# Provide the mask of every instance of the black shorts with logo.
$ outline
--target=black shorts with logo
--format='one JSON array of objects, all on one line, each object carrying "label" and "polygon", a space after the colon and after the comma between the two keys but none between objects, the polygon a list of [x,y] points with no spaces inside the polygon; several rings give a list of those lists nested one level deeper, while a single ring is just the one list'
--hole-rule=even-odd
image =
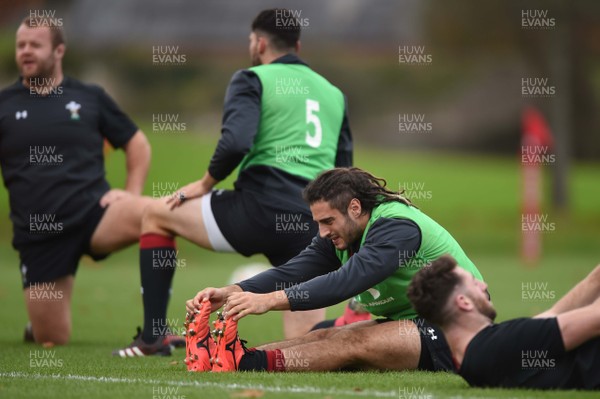
[{"label": "black shorts with logo", "polygon": [[421,342],[421,352],[418,369],[429,371],[445,371],[456,372],[451,352],[444,335],[441,329],[422,318],[412,319],[419,331]]},{"label": "black shorts with logo", "polygon": [[[416,326],[420,335],[421,351],[418,366],[418,370],[431,371],[443,371],[456,372],[450,349],[444,336],[441,329],[422,318],[416,318],[411,320]],[[374,320],[379,323],[390,322],[395,321],[388,318]]]},{"label": "black shorts with logo", "polygon": [[313,238],[318,232],[318,226],[313,220],[308,206],[293,199],[287,201],[281,196],[277,198],[267,193],[260,193],[248,190],[219,190],[214,192],[211,198],[211,208],[220,231],[232,247],[239,253],[245,256],[249,256],[260,253],[265,255],[273,266],[280,266],[298,254],[310,244]]},{"label": "black shorts with logo", "polygon": [[106,258],[108,254],[99,255],[91,253],[90,242],[93,234],[104,214],[105,209],[97,205],[88,214],[85,219],[86,223],[78,229],[63,233],[56,234],[45,240],[33,240],[29,242],[21,242],[15,246],[20,255],[20,263],[19,267],[22,275],[23,288],[27,288],[36,283],[49,282],[68,275],[75,275],[77,270],[80,259],[85,253],[95,260],[100,260]]}]

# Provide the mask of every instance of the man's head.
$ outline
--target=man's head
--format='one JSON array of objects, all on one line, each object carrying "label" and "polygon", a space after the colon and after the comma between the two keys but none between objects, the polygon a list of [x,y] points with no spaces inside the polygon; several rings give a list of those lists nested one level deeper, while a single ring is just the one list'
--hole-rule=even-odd
[{"label": "man's head", "polygon": [[250,37],[249,50],[253,66],[261,65],[270,62],[279,56],[289,53],[298,51],[300,47],[300,24],[290,10],[280,9],[267,9],[258,14],[252,23]]},{"label": "man's head", "polygon": [[419,315],[444,329],[453,323],[460,317],[483,317],[492,321],[496,318],[496,312],[489,298],[486,284],[478,280],[470,273],[458,266],[456,260],[449,255],[445,255],[435,261],[429,266],[422,269],[414,275],[406,293]]},{"label": "man's head", "polygon": [[15,58],[20,74],[24,80],[29,81],[36,78],[50,78],[58,72],[62,72],[62,61],[65,51],[65,43],[64,34],[62,28],[53,26],[49,23],[43,23],[44,18],[35,20],[27,17],[21,23],[16,33],[16,49]]},{"label": "man's head", "polygon": [[399,201],[403,200],[399,195],[385,188],[386,181],[358,168],[336,168],[322,173],[305,188],[303,195],[305,201],[309,204],[314,220],[318,222],[321,236],[332,239],[334,245],[339,249],[343,250],[361,238],[373,209],[382,202]]}]

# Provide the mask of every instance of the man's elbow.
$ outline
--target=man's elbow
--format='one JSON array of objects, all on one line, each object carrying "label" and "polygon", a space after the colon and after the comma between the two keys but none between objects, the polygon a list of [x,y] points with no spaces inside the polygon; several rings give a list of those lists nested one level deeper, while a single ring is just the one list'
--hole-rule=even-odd
[{"label": "man's elbow", "polygon": [[136,158],[148,160],[146,161],[149,162],[151,155],[151,146],[147,138],[144,133],[140,130],[138,130],[127,143],[124,147],[125,152],[129,156],[135,156]]}]

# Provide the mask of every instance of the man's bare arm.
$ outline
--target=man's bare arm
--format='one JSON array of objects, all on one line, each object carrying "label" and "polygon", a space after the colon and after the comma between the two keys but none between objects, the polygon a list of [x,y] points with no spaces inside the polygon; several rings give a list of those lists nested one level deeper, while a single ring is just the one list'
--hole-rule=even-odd
[{"label": "man's bare arm", "polygon": [[600,297],[600,265],[598,265],[581,281],[566,294],[553,306],[548,310],[534,317],[541,318],[554,317],[564,313],[584,307],[591,304]]},{"label": "man's bare arm", "polygon": [[151,147],[146,137],[142,131],[138,130],[123,147],[126,155],[127,181],[126,181],[125,190],[136,195],[141,195],[147,175],[150,164],[151,152]]},{"label": "man's bare arm", "polygon": [[568,351],[574,349],[591,339],[600,336],[600,297],[590,304],[580,308],[568,311],[558,315],[557,319],[565,349]]}]

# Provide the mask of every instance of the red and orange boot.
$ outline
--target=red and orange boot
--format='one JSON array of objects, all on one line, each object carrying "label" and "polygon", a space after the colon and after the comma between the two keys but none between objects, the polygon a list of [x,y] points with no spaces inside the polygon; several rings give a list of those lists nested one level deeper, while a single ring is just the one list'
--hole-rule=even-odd
[{"label": "red and orange boot", "polygon": [[212,332],[215,334],[217,346],[216,355],[212,360],[212,372],[225,372],[238,370],[241,357],[247,352],[243,341],[239,339],[237,328],[237,322],[231,318],[225,319],[223,314],[218,313],[218,319],[214,322],[215,330]]},{"label": "red and orange boot", "polygon": [[187,316],[185,325],[186,329],[186,357],[185,362],[189,371],[209,371],[212,369],[211,358],[215,355],[216,349],[216,344],[211,334],[209,324],[209,320],[211,312],[211,304],[207,299],[201,303],[201,309]]}]

